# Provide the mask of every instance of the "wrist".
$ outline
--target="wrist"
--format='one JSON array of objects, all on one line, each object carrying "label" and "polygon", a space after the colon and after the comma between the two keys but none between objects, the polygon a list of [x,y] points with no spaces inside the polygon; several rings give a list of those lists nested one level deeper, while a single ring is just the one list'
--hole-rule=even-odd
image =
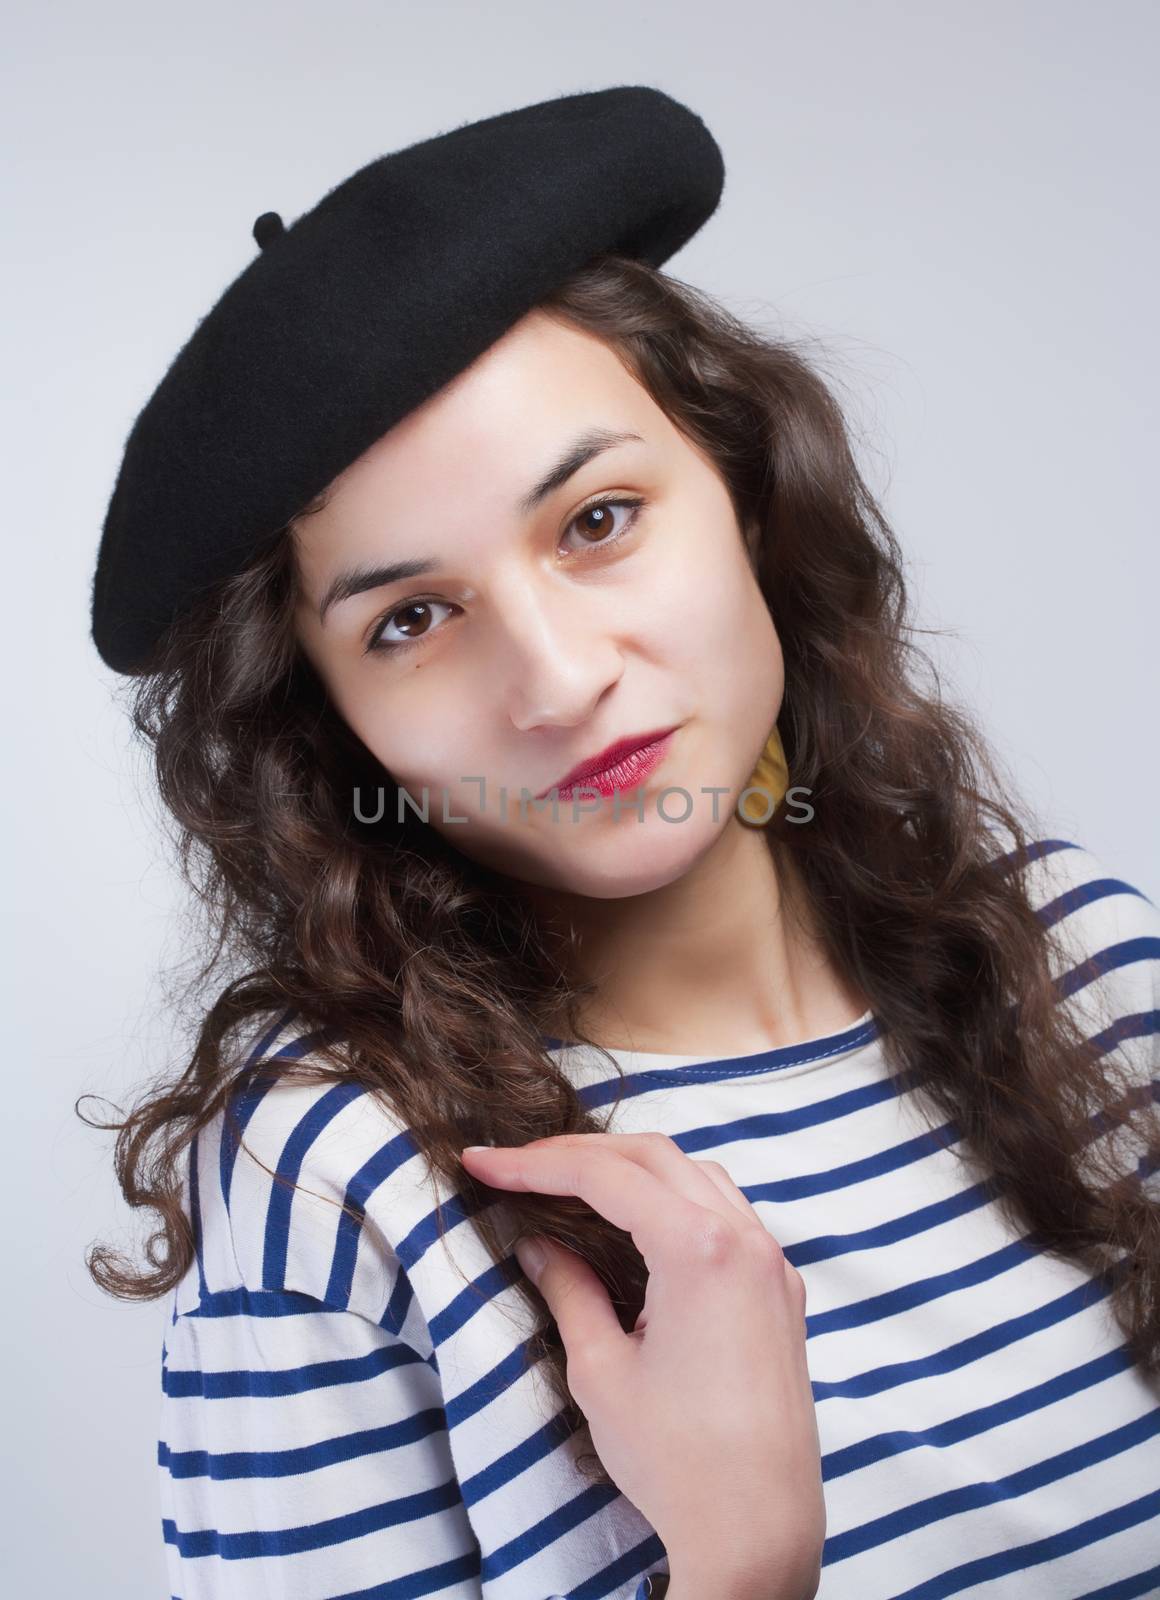
[{"label": "wrist", "polygon": [[653,1574],[653,1596],[658,1600],[663,1594],[664,1600],[815,1600],[821,1575],[817,1573],[807,1582],[799,1578],[774,1577],[766,1573],[758,1575],[750,1571],[739,1572],[723,1559],[714,1565],[699,1558],[694,1564],[669,1559],[670,1575]]}]

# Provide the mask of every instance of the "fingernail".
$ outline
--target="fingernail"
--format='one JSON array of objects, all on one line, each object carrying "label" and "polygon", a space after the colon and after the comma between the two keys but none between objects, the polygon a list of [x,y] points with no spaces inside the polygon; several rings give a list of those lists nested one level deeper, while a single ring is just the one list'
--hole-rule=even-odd
[{"label": "fingernail", "polygon": [[483,1144],[475,1144],[464,1147],[461,1153],[467,1153],[472,1151],[476,1151],[495,1148],[494,1146]]},{"label": "fingernail", "polygon": [[514,1247],[514,1252],[523,1270],[533,1283],[537,1283],[547,1262],[547,1252],[544,1246],[538,1239],[524,1238],[517,1241]]}]

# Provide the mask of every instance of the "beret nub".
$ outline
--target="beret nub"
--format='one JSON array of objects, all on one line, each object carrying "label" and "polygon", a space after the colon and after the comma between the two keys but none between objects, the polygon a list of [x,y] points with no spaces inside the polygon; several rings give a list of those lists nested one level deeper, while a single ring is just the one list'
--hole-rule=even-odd
[{"label": "beret nub", "polygon": [[252,231],[254,238],[261,248],[265,249],[272,241],[282,236],[285,231],[284,224],[278,212],[267,212],[262,214],[255,220]]},{"label": "beret nub", "polygon": [[600,253],[615,252],[659,266],[689,240],[716,208],[724,186],[721,149],[699,116],[657,88],[623,85],[556,98],[459,126],[384,156],[356,171],[287,228],[277,212],[261,213],[252,226],[259,251],[195,328],[132,425],[106,515],[92,587],[92,637],[104,662],[119,673],[139,671],[165,631],[205,590],[243,568],[262,545],[395,423],[457,375],[567,276]]}]

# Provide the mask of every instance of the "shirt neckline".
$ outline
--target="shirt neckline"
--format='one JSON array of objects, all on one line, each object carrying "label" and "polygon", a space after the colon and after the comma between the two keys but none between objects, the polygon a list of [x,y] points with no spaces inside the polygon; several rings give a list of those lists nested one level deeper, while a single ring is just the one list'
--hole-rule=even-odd
[{"label": "shirt neckline", "polygon": [[599,1053],[589,1046],[544,1036],[545,1047],[552,1053],[566,1057],[603,1061],[606,1053],[634,1079],[673,1081],[699,1081],[783,1072],[795,1068],[806,1069],[822,1061],[863,1048],[881,1035],[882,1028],[871,1007],[852,1023],[839,1030],[778,1047],[722,1057],[683,1053],[635,1051],[619,1047],[604,1047]]}]

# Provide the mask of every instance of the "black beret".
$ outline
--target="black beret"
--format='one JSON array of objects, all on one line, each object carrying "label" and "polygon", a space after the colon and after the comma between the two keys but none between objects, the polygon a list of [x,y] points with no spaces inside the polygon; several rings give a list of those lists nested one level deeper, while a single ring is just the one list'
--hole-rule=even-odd
[{"label": "black beret", "polygon": [[458,374],[568,275],[601,252],[615,252],[658,266],[679,249],[717,208],[725,172],[719,146],[697,114],[654,87],[623,85],[556,98],[469,123],[380,157],[348,177],[287,229],[274,211],[261,214],[252,230],[261,249],[198,324],[132,425],[106,515],[92,587],[92,638],[103,661],[119,673],[139,671],[169,625],[206,589],[243,568],[260,547],[395,423]]}]

